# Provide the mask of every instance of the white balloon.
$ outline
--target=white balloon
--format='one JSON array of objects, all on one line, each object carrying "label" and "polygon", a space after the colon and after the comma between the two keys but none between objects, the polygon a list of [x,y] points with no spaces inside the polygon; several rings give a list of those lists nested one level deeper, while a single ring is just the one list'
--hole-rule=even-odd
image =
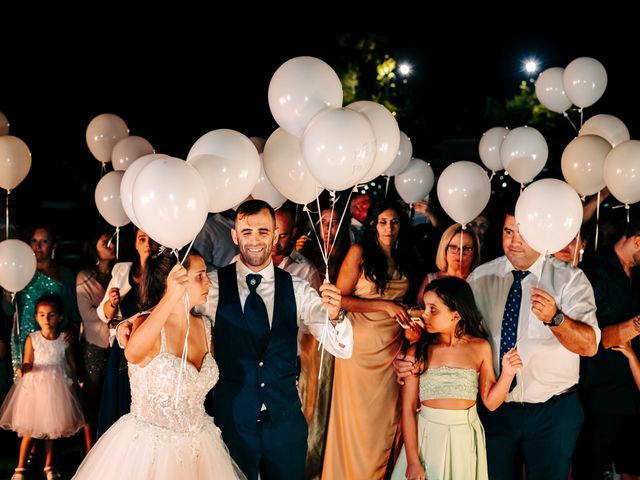
[{"label": "white balloon", "polygon": [[140,222],[141,229],[157,242],[167,247],[178,249],[192,241],[203,227],[207,217],[208,197],[204,183],[197,170],[183,160],[170,157],[164,157],[155,160],[140,171],[133,186],[133,206],[135,215]]},{"label": "white balloon", "polygon": [[587,135],[596,135],[601,137],[608,141],[611,145],[613,147],[630,140],[630,134],[625,124],[615,116],[606,114],[599,114],[588,119],[581,128],[579,134],[580,136]]},{"label": "white balloon", "polygon": [[376,178],[391,166],[398,152],[400,144],[400,131],[396,120],[389,110],[381,104],[370,101],[360,101],[349,104],[346,108],[353,110],[362,114],[369,120],[373,129],[376,143],[376,151],[373,163],[369,171],[359,181],[359,183],[366,183]]},{"label": "white balloon", "polygon": [[121,200],[121,193],[120,188],[124,172],[120,171],[111,171],[102,177],[98,183],[95,190],[94,197],[97,208],[103,218],[110,224],[116,227],[120,227],[130,222],[130,220],[123,207]]},{"label": "white balloon", "polygon": [[26,144],[20,138],[10,135],[0,136],[0,187],[10,191],[22,182],[27,175],[30,169],[32,161],[31,154]]},{"label": "white balloon", "polygon": [[442,172],[437,185],[437,195],[443,209],[456,222],[464,225],[479,215],[488,203],[491,193],[491,187],[489,179],[485,170],[475,163],[468,161],[460,161],[450,165]]},{"label": "white balloon", "polygon": [[125,122],[118,115],[104,113],[99,115],[92,119],[87,128],[85,136],[88,147],[91,152],[97,160],[103,163],[110,162],[113,149],[117,142],[130,134]]},{"label": "white balloon", "polygon": [[8,135],[10,125],[8,120],[6,116],[1,112],[0,113],[0,136],[7,135]]},{"label": "white balloon", "polygon": [[22,241],[14,239],[8,239],[0,242],[0,285],[6,290],[10,292],[17,292],[25,288],[29,283],[35,274],[37,264],[34,252],[30,246]]},{"label": "white balloon", "polygon": [[195,142],[188,154],[187,161],[197,169],[204,180],[208,192],[209,204],[209,211],[214,212],[224,211],[238,204],[250,194],[258,180],[260,173],[260,157],[255,145],[248,137],[236,131],[228,129],[219,129],[207,133]]},{"label": "white balloon", "polygon": [[342,106],[343,96],[342,87],[339,77],[327,63],[314,57],[303,56],[289,59],[277,69],[270,82],[268,92],[268,101],[271,112],[278,125],[297,137],[301,137],[312,118],[326,108],[336,108]]},{"label": "white balloon", "polygon": [[480,140],[478,148],[480,157],[483,164],[490,170],[494,172],[504,169],[500,157],[500,148],[506,136],[509,132],[509,129],[505,127],[493,127],[484,133]]},{"label": "white balloon", "polygon": [[164,154],[150,154],[141,157],[134,161],[127,169],[124,173],[120,186],[120,199],[124,210],[129,219],[140,229],[141,225],[135,214],[133,207],[133,187],[136,179],[141,170],[155,160],[161,158],[168,156]]},{"label": "white balloon", "polygon": [[582,196],[591,195],[597,193],[605,186],[604,175],[604,163],[608,153],[611,149],[611,145],[603,138],[595,135],[583,135],[576,138],[569,143],[562,154],[561,163],[562,172],[566,182],[570,185]]},{"label": "white balloon", "polygon": [[367,173],[373,163],[376,147],[374,134],[370,123],[364,115],[345,108],[332,108],[324,111],[316,116],[311,122],[305,132],[302,143],[302,149],[305,160],[313,177],[319,181],[322,186],[330,190],[342,190],[352,187]]},{"label": "white balloon", "polygon": [[409,204],[422,200],[428,195],[432,188],[435,180],[433,169],[426,161],[417,158],[413,158],[410,162],[407,168],[401,173],[394,177],[394,182],[396,190],[402,199]]},{"label": "white balloon", "polygon": [[297,204],[306,204],[314,200],[323,190],[319,183],[312,175],[303,157],[300,139],[288,133],[283,128],[278,128],[271,135],[266,143],[263,156],[263,164],[266,175],[275,188],[288,199]]},{"label": "white balloon", "polygon": [[562,249],[576,236],[582,223],[583,214],[582,203],[576,191],[566,183],[556,179],[542,179],[533,183],[523,190],[516,204],[515,211],[515,216],[519,231],[526,243],[537,252],[553,254]]},{"label": "white balloon", "polygon": [[562,113],[571,107],[572,103],[565,93],[563,81],[563,77],[564,69],[559,67],[552,67],[542,72],[536,81],[535,88],[536,95],[540,103],[548,109],[557,113]]},{"label": "white balloon", "polygon": [[111,157],[112,163],[114,170],[124,171],[137,159],[145,155],[153,154],[155,152],[151,144],[145,139],[139,136],[129,136],[119,140],[114,146]]},{"label": "white balloon", "polygon": [[604,180],[611,193],[620,201],[626,204],[632,204],[640,201],[640,141],[636,140],[631,140],[618,145],[610,151],[605,160],[604,169]]},{"label": "white balloon", "polygon": [[526,183],[531,182],[534,178],[543,168],[547,160],[548,154],[548,148],[546,140],[535,128],[524,126],[510,131],[505,138],[500,148],[500,157],[503,166],[510,176],[520,183]]},{"label": "white balloon", "polygon": [[286,199],[271,183],[265,172],[263,164],[263,155],[261,154],[261,160],[260,175],[258,180],[251,193],[251,196],[255,199],[263,200],[271,205],[275,209],[279,208],[286,200]]},{"label": "white balloon", "polygon": [[596,59],[589,57],[581,57],[574,60],[567,65],[563,74],[563,83],[565,92],[569,99],[577,106],[582,108],[587,107],[593,104],[601,97],[605,90],[607,85],[607,74],[603,65]]},{"label": "white balloon", "polygon": [[400,131],[400,142],[398,151],[391,165],[384,171],[384,175],[389,176],[397,175],[406,169],[412,157],[413,151],[411,142],[408,136],[404,132]]}]

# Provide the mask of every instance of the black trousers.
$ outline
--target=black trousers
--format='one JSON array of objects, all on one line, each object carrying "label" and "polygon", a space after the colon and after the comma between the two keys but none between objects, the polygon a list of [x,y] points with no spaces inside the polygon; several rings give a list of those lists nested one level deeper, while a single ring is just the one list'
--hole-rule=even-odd
[{"label": "black trousers", "polygon": [[307,436],[308,430],[306,421],[301,411],[297,411],[288,418],[278,421],[272,420],[266,411],[260,415],[258,421],[254,424],[238,425],[225,425],[223,421],[219,425],[222,431],[223,437],[233,459],[238,465],[248,480],[257,480],[259,472],[261,480],[303,480],[307,446]]},{"label": "black trousers", "polygon": [[576,391],[553,397],[544,403],[527,403],[523,404],[512,402],[505,403],[494,412],[490,412],[485,409],[480,409],[480,415],[486,435],[489,477],[493,480],[509,480],[521,477],[523,461],[527,480],[567,480],[573,453],[584,418],[583,409]]}]

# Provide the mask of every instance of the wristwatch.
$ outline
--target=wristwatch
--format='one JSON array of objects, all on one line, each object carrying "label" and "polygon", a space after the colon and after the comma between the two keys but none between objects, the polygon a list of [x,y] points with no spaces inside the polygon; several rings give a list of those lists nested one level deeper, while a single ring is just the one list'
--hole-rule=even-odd
[{"label": "wristwatch", "polygon": [[335,319],[330,319],[330,320],[334,326],[338,324],[343,322],[345,318],[346,313],[344,309],[341,308],[339,312],[338,317]]},{"label": "wristwatch", "polygon": [[563,313],[558,309],[556,313],[552,318],[551,322],[545,324],[549,327],[554,328],[560,326],[564,321],[565,318]]}]

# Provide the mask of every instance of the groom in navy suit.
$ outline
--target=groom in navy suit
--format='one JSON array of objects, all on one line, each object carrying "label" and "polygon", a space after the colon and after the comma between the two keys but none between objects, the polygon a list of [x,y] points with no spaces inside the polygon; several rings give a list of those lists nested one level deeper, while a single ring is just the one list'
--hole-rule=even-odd
[{"label": "groom in navy suit", "polygon": [[296,387],[297,333],[302,323],[318,340],[322,335],[327,315],[330,321],[325,342],[326,350],[340,358],[351,357],[353,340],[351,325],[341,309],[341,295],[338,288],[328,282],[320,287],[320,296],[307,282],[273,266],[271,251],[278,237],[275,227],[275,213],[267,202],[250,200],[238,206],[233,239],[240,249],[239,261],[210,274],[212,284],[207,305],[207,313],[215,315],[214,342],[215,358],[220,368],[220,378],[213,395],[213,411],[216,423],[221,429],[223,438],[232,456],[249,480],[255,480],[260,475],[262,480],[303,479],[307,442],[307,427]]}]

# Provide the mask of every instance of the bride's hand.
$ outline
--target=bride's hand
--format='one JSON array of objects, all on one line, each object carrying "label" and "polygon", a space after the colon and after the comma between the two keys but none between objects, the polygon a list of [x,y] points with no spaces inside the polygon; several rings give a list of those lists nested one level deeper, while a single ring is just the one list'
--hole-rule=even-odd
[{"label": "bride's hand", "polygon": [[174,265],[167,278],[167,284],[165,296],[172,299],[177,300],[181,299],[185,294],[188,284],[188,276],[186,268],[183,265],[179,264]]}]

